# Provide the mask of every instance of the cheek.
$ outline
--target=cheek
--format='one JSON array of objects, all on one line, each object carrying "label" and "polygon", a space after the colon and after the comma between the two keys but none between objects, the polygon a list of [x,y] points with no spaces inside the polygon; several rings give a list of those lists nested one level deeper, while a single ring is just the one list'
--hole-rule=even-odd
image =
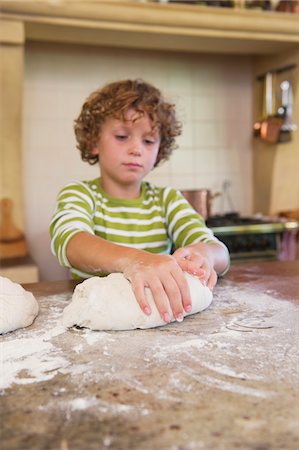
[{"label": "cheek", "polygon": [[152,169],[154,166],[156,162],[157,156],[157,154],[155,153],[150,153],[147,157],[146,166],[150,169]]},{"label": "cheek", "polygon": [[152,153],[151,158],[152,165],[154,166],[157,160],[158,156],[159,148],[157,150]]}]

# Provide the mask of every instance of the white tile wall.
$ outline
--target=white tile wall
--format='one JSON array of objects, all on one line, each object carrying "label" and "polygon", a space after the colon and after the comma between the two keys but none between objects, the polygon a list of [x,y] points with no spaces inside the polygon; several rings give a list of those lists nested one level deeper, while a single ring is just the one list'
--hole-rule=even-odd
[{"label": "white tile wall", "polygon": [[[183,124],[183,134],[178,140],[179,147],[167,162],[154,170],[147,179],[161,185],[171,185],[180,189],[206,188],[221,192],[223,180],[231,180],[231,195],[235,209],[244,214],[251,213],[252,202],[251,159],[251,59],[246,57],[198,55],[74,46],[30,43],[26,48],[26,53],[23,126],[23,175],[26,216],[26,232],[32,256],[39,265],[42,280],[65,279],[67,272],[58,266],[56,259],[50,254],[48,228],[58,190],[69,181],[94,177],[98,175],[98,168],[82,162],[76,149],[73,133],[73,120],[78,114],[83,101],[91,91],[110,81],[132,77],[140,77],[160,87],[168,99],[176,103],[179,116]],[[213,212],[224,212],[232,207],[220,197],[214,201]]]}]

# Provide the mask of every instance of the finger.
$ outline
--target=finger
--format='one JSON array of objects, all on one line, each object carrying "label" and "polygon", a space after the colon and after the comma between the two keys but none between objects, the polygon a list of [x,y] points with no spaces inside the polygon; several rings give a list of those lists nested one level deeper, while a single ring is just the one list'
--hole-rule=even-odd
[{"label": "finger", "polygon": [[190,251],[187,247],[183,247],[178,249],[173,253],[173,256],[177,261],[190,258]]},{"label": "finger", "polygon": [[145,291],[145,287],[143,282],[134,280],[133,282],[132,280],[132,289],[138,303],[141,309],[146,315],[150,315],[152,311],[149,303],[146,297]]},{"label": "finger", "polygon": [[180,297],[181,297],[180,301],[183,308],[186,312],[190,312],[192,309],[192,304],[189,286],[186,278],[183,271],[178,266],[178,270],[173,274],[173,276],[178,287],[180,292]]},{"label": "finger", "polygon": [[181,322],[184,318],[183,297],[186,293],[184,292],[186,280],[185,280],[184,276],[182,277],[181,286],[178,284],[177,280],[171,276],[167,278],[164,284],[164,288],[167,296],[169,300],[170,307],[172,311],[173,316],[177,321]]},{"label": "finger", "polygon": [[178,261],[178,263],[181,268],[184,272],[187,272],[194,276],[201,277],[205,275],[205,271],[203,267],[200,266],[198,260],[194,260],[185,259]]},{"label": "finger", "polygon": [[208,281],[208,286],[212,291],[217,282],[218,277],[216,272],[217,271],[213,270],[212,269],[210,277]]},{"label": "finger", "polygon": [[158,282],[152,283],[149,287],[151,291],[153,298],[154,301],[161,318],[164,322],[168,323],[171,321],[170,306],[170,302],[162,283],[160,281]]}]

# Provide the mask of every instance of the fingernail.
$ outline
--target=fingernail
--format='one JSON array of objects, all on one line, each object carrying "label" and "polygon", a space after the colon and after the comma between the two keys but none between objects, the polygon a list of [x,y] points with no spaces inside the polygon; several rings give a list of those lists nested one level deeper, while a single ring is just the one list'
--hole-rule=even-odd
[{"label": "fingernail", "polygon": [[185,311],[189,313],[190,311],[191,313],[192,307],[191,305],[187,305],[185,309]]},{"label": "fingernail", "polygon": [[176,317],[176,321],[181,322],[182,322],[184,318],[183,314],[178,314]]},{"label": "fingernail", "polygon": [[144,312],[146,315],[150,315],[151,313],[151,309],[147,306],[144,307]]},{"label": "fingernail", "polygon": [[164,321],[168,323],[169,321],[170,323],[171,318],[170,320],[170,316],[169,313],[165,313],[163,316]]}]

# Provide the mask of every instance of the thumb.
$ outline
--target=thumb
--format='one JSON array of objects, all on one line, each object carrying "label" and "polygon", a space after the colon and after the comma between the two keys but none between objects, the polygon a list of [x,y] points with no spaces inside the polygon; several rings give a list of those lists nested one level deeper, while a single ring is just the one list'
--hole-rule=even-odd
[{"label": "thumb", "polygon": [[190,250],[186,247],[184,247],[176,250],[173,255],[177,261],[183,260],[185,259],[189,259],[191,254]]}]

